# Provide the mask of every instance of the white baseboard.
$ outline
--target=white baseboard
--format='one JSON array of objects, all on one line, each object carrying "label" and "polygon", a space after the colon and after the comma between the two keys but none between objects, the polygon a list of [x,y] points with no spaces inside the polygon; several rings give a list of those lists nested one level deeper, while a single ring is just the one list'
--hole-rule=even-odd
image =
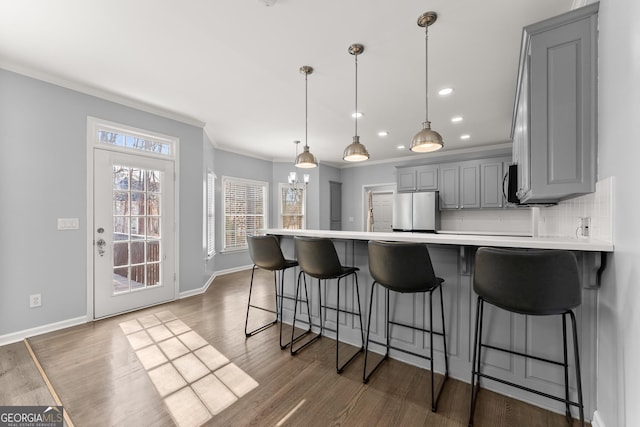
[{"label": "white baseboard", "polygon": [[[0,335],[0,346],[9,344],[21,341],[26,338],[86,323],[90,321],[87,316],[83,316],[75,318],[69,319],[58,322],[40,326],[33,328],[2,335]],[[192,290],[179,293],[178,299],[181,299],[205,293],[216,277],[252,268],[252,264],[218,271],[216,271],[202,287]]]},{"label": "white baseboard", "polygon": [[227,269],[223,270],[216,271],[215,275],[217,276],[229,274],[233,273],[250,269],[253,267],[253,263],[249,265],[241,266]]},{"label": "white baseboard", "polygon": [[86,323],[89,321],[86,316],[79,317],[45,325],[40,326],[33,328],[15,332],[0,336],[0,346],[6,345],[24,340],[26,338],[51,332]]},{"label": "white baseboard", "polygon": [[228,269],[222,270],[217,271],[213,273],[209,279],[202,287],[184,292],[180,292],[178,299],[181,299],[205,293],[213,282],[216,277],[237,272],[247,270],[252,268],[252,265],[246,265],[244,266],[236,267]]},{"label": "white baseboard", "polygon": [[596,410],[593,415],[591,424],[592,426],[593,427],[606,427],[606,426],[599,415],[599,412]]},{"label": "white baseboard", "polygon": [[217,275],[218,274],[214,272],[209,279],[202,287],[187,291],[181,292],[179,293],[178,298],[179,299],[187,298],[193,296],[197,295],[202,294],[207,291],[207,290]]}]

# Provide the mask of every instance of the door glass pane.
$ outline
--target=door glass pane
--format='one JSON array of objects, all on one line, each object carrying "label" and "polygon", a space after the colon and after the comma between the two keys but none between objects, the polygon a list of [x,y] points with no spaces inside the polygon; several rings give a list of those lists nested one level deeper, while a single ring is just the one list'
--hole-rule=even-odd
[{"label": "door glass pane", "polygon": [[143,242],[137,241],[139,242],[131,242],[131,263],[134,264],[138,264],[143,263],[145,258],[144,255],[144,246],[145,246],[144,242]]},{"label": "door glass pane", "polygon": [[145,210],[145,194],[141,192],[131,192],[131,215],[139,215],[144,214]]},{"label": "door glass pane", "polygon": [[121,165],[113,165],[113,285],[112,294],[120,294],[149,287],[162,285],[160,274],[162,269],[161,248],[161,221],[160,210],[162,172],[157,170],[149,170]]}]

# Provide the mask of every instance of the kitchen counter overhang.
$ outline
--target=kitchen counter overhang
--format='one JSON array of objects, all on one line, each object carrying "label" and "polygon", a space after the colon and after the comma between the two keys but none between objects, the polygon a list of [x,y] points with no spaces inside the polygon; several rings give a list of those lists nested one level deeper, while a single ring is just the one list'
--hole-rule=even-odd
[{"label": "kitchen counter overhang", "polygon": [[541,249],[562,249],[576,251],[599,252],[613,252],[614,248],[613,243],[608,241],[592,239],[579,239],[547,237],[505,236],[461,234],[414,233],[410,232],[369,232],[347,231],[321,230],[266,229],[261,231],[268,234],[287,236],[324,237],[334,239],[359,240],[375,240],[432,244],[467,246],[483,246]]}]

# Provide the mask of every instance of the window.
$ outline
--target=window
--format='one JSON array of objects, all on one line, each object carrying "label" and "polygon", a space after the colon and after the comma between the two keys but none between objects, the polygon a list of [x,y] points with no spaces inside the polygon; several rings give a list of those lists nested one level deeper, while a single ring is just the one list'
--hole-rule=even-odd
[{"label": "window", "polygon": [[210,258],[215,254],[215,181],[216,177],[214,173],[210,171],[207,172],[206,195],[206,231],[207,229],[206,239],[207,257]]},{"label": "window", "polygon": [[281,183],[279,186],[279,215],[280,213],[279,224],[280,228],[289,229],[305,229],[306,227],[305,215],[306,199],[306,188],[302,187],[292,187],[291,185]]},{"label": "window", "polygon": [[224,236],[223,251],[243,250],[247,248],[247,235],[252,235],[258,230],[266,227],[267,221],[267,199],[268,183],[229,177],[222,177],[222,194],[224,218]]}]

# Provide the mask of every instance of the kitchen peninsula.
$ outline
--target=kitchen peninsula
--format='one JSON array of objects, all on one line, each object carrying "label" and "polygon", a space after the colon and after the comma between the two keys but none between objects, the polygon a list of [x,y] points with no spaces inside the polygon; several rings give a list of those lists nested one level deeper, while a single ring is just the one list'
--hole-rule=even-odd
[{"label": "kitchen peninsula", "polygon": [[[359,267],[360,301],[364,310],[368,309],[372,279],[369,274],[367,244],[369,240],[425,243],[428,247],[436,275],[444,278],[443,291],[451,376],[465,382],[470,381],[472,337],[475,315],[475,295],[472,289],[475,250],[481,246],[545,249],[566,249],[575,253],[581,271],[583,287],[582,304],[575,311],[578,322],[585,414],[591,414],[595,408],[596,391],[595,387],[597,299],[600,274],[605,265],[606,253],[614,251],[611,241],[586,239],[458,234],[268,229],[264,233],[280,236],[284,255],[294,257],[294,236],[323,237],[332,239],[343,263]],[[531,350],[539,355],[562,360],[562,328],[558,319],[543,317],[529,317],[511,314],[488,307],[486,325],[502,331],[494,336],[510,337],[510,342],[498,343],[519,350]],[[487,371],[519,384],[536,388],[557,396],[563,395],[562,369],[538,363],[534,360],[524,361],[505,354],[489,350],[485,352],[484,361]],[[423,326],[429,314],[423,295],[396,294],[391,297],[390,304],[392,315],[398,321]],[[428,350],[428,337],[416,332],[396,327],[391,330],[392,344],[421,354]],[[563,405],[486,380],[482,386],[558,412],[563,412]],[[384,297],[378,290],[373,306],[375,322],[371,326],[371,338],[378,341],[384,339]],[[360,346],[359,332],[352,320],[341,318],[341,340]],[[427,368],[427,364],[419,358],[392,351],[390,357]],[[284,294],[293,295],[294,277],[286,277]],[[331,285],[321,291],[330,301],[335,298],[335,287]],[[336,317],[329,311],[322,320],[330,327],[335,326]],[[283,318],[286,323],[292,319],[292,306],[284,305]],[[355,303],[355,291],[347,295],[347,309],[352,309]],[[312,301],[319,290],[314,283],[310,288]],[[318,320],[318,309],[312,306],[312,316]],[[570,378],[571,390],[575,394],[575,378]],[[441,355],[442,347],[436,346],[435,351]],[[374,351],[382,352],[382,347],[372,347]]]}]

